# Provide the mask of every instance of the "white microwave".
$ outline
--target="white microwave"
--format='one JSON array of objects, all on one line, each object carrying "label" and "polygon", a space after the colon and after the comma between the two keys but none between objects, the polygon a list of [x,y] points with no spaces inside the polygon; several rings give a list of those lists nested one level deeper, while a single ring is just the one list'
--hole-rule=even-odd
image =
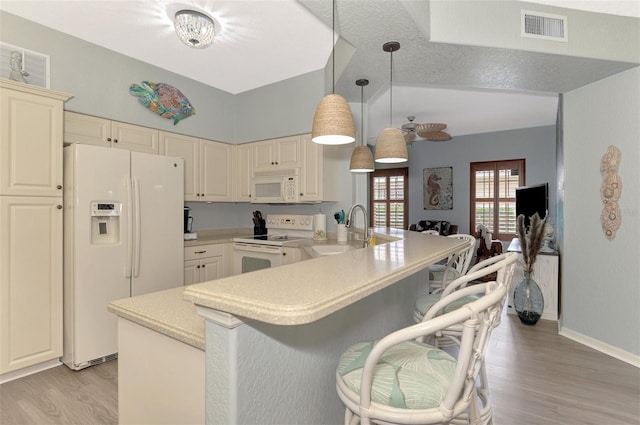
[{"label": "white microwave", "polygon": [[251,199],[251,203],[296,203],[300,202],[299,178],[299,169],[289,169],[285,170],[256,172],[252,180]]}]

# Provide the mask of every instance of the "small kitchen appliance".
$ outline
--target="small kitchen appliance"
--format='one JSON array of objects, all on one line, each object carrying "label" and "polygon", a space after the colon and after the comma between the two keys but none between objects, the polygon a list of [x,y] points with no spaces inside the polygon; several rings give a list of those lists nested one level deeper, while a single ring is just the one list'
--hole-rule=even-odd
[{"label": "small kitchen appliance", "polygon": [[184,206],[184,240],[197,240],[197,233],[192,231],[193,222],[193,218],[190,214],[191,208]]},{"label": "small kitchen appliance", "polygon": [[[258,234],[251,236],[233,238],[234,260],[234,274],[239,274],[261,269],[280,266],[289,262],[286,256],[286,247],[293,242],[304,239],[312,239],[314,234],[313,227],[313,215],[293,215],[288,214],[284,215],[268,215],[266,220],[262,219],[265,223],[265,234]],[[256,219],[254,212],[254,225]]]}]

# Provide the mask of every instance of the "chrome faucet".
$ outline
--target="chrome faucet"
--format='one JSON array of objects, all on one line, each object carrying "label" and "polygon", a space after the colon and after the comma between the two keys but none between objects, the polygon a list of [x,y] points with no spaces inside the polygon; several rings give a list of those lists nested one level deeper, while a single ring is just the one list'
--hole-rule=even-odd
[{"label": "chrome faucet", "polygon": [[363,246],[365,249],[369,245],[368,234],[368,223],[367,212],[365,208],[362,204],[354,204],[350,209],[347,215],[346,226],[353,229],[353,215],[356,209],[360,209],[363,214],[364,223]]}]

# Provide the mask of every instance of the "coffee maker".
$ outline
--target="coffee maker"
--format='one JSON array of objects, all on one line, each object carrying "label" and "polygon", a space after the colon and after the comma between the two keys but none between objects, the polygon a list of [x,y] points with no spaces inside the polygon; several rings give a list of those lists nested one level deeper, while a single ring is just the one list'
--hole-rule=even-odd
[{"label": "coffee maker", "polygon": [[193,218],[190,214],[191,208],[184,206],[184,240],[193,240],[197,239],[197,233],[193,232],[192,231],[193,222]]}]

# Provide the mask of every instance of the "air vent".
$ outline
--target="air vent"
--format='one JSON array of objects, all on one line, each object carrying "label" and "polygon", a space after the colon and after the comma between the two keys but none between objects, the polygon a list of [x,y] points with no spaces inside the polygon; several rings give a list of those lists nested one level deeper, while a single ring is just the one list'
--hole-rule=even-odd
[{"label": "air vent", "polygon": [[11,72],[11,56],[12,52],[16,52],[20,53],[22,61],[22,70],[30,74],[25,78],[29,84],[49,88],[49,56],[6,43],[0,41],[0,77],[9,79]]},{"label": "air vent", "polygon": [[568,42],[567,21],[567,17],[565,16],[548,14],[546,13],[523,10],[521,12],[521,36],[526,37]]}]

